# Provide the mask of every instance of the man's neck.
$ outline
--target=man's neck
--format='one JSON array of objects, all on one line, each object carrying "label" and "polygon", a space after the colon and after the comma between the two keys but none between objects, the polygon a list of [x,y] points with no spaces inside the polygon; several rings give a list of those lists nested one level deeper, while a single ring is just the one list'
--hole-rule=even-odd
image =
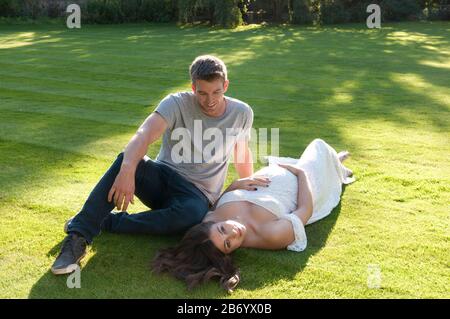
[{"label": "man's neck", "polygon": [[210,117],[220,117],[224,114],[225,114],[227,108],[227,104],[228,104],[225,98],[226,97],[224,97],[219,108],[217,110],[215,114],[211,114],[205,113],[203,109],[201,108],[202,113]]}]

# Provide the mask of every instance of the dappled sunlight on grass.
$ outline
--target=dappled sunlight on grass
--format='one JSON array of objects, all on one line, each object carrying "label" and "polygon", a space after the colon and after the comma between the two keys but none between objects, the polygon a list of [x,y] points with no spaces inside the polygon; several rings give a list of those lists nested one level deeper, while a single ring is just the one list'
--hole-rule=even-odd
[{"label": "dappled sunlight on grass", "polygon": [[[322,138],[338,150],[348,149],[352,154],[347,164],[355,173],[357,181],[346,189],[340,204],[328,218],[306,228],[309,244],[305,252],[298,254],[286,251],[272,252],[244,249],[235,253],[244,278],[233,297],[257,298],[270,296],[287,298],[445,296],[445,283],[441,275],[448,246],[445,223],[449,190],[448,138],[449,110],[448,63],[449,47],[445,23],[404,23],[385,26],[381,30],[369,30],[364,26],[348,25],[322,28],[284,26],[278,27],[253,25],[230,29],[165,25],[87,25],[80,30],[66,30],[59,26],[7,26],[0,30],[0,46],[22,34],[20,41],[34,45],[8,47],[0,58],[0,111],[2,115],[0,126],[0,193],[2,221],[0,225],[0,252],[5,258],[0,261],[0,282],[12,285],[1,289],[3,297],[187,297],[228,298],[214,282],[188,293],[182,283],[170,277],[149,274],[147,265],[157,249],[174,244],[178,239],[153,236],[125,236],[101,234],[83,265],[83,290],[66,290],[65,278],[53,276],[48,269],[59,250],[64,221],[78,211],[92,188],[138,128],[163,97],[172,92],[191,90],[188,68],[193,59],[199,54],[216,54],[227,63],[231,83],[227,95],[246,101],[254,109],[254,128],[280,128],[280,156],[298,157],[306,145],[315,138]],[[364,278],[368,262],[380,264],[386,279],[381,290],[368,290]],[[238,175],[231,165],[224,188]],[[149,155],[154,158],[160,147],[160,140],[149,148]],[[408,261],[419,256],[422,263],[416,270]],[[140,203],[130,208],[131,212],[143,211],[145,207]],[[20,262],[27,271],[19,272],[14,267]],[[404,283],[406,274],[415,286]],[[437,247],[424,247],[426,240]]]},{"label": "dappled sunlight on grass", "polygon": [[5,37],[4,36],[0,36],[0,49],[8,49],[22,47],[32,45],[34,40],[35,40],[36,34],[35,32],[24,32],[20,33],[17,33],[13,35]]},{"label": "dappled sunlight on grass", "polygon": [[410,91],[413,93],[427,96],[430,99],[440,104],[449,110],[450,110],[450,87],[442,87],[428,83],[419,75],[415,74],[399,74],[395,73],[390,76],[393,81],[396,82],[406,90]]},{"label": "dappled sunlight on grass", "polygon": [[446,44],[445,37],[441,36],[431,36],[427,34],[415,32],[398,31],[394,31],[389,33],[386,38],[387,40],[403,45],[408,45],[412,43],[414,44],[418,44],[437,45]]},{"label": "dappled sunlight on grass", "polygon": [[264,26],[260,24],[248,24],[250,25],[243,26],[239,26],[231,30],[231,32],[235,33],[238,32],[248,32],[252,30],[260,30],[265,27]]},{"label": "dappled sunlight on grass", "polygon": [[448,50],[444,50],[446,49],[441,47],[439,48],[429,45],[423,45],[420,47],[428,50],[433,51],[442,55],[450,55],[450,51]]},{"label": "dappled sunlight on grass", "polygon": [[352,102],[353,101],[353,97],[351,94],[344,92],[336,92],[331,101],[332,103],[341,104],[347,104]]},{"label": "dappled sunlight on grass", "polygon": [[419,61],[419,64],[427,66],[429,66],[437,68],[450,69],[450,59],[447,61],[441,61],[443,62],[435,61],[426,60],[422,61]]},{"label": "dappled sunlight on grass", "polygon": [[355,90],[359,88],[359,86],[358,82],[347,80],[349,81],[344,81],[340,86],[333,89],[334,93],[330,100],[330,103],[343,104],[347,104],[351,103],[354,99],[352,93]]},{"label": "dappled sunlight on grass", "polygon": [[226,55],[222,54],[223,60],[228,65],[230,65],[230,67],[234,67],[242,65],[256,56],[255,52],[254,52],[250,50],[249,51],[243,52],[242,51],[237,54],[232,54]]}]

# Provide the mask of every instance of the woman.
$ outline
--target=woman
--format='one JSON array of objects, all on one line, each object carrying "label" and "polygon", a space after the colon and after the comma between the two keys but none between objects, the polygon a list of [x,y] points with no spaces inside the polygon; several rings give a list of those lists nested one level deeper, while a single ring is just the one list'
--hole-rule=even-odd
[{"label": "woman", "polygon": [[187,232],[178,246],[160,251],[153,261],[153,269],[158,273],[167,271],[176,277],[186,281],[189,289],[214,277],[219,277],[222,287],[231,293],[240,280],[239,272],[233,264],[230,253],[241,247],[265,249],[286,249],[301,252],[307,247],[307,240],[304,226],[326,217],[339,202],[343,184],[348,184],[354,181],[352,172],[341,163],[350,155],[345,151],[337,154],[335,150],[321,139],[315,139],[305,150],[300,159],[269,157],[269,165],[255,173],[251,178],[234,181],[217,202],[215,210],[208,212],[202,223],[193,227]]}]

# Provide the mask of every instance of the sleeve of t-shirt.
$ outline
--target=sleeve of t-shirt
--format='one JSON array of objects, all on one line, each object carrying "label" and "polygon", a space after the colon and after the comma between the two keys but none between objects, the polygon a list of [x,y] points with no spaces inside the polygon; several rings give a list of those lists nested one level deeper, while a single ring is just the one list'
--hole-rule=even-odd
[{"label": "sleeve of t-shirt", "polygon": [[249,106],[248,109],[246,113],[242,134],[240,134],[239,140],[245,140],[250,141],[251,139],[251,130],[253,123],[253,112],[251,108]]},{"label": "sleeve of t-shirt", "polygon": [[161,101],[154,111],[155,112],[159,114],[164,118],[167,123],[168,127],[168,129],[172,130],[174,128],[177,116],[176,117],[178,106],[174,98],[171,94],[169,94],[162,100]]}]

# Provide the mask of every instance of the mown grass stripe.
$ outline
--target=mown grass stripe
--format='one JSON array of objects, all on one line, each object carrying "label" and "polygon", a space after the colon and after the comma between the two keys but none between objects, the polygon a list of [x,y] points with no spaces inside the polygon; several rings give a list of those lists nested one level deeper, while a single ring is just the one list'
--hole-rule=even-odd
[{"label": "mown grass stripe", "polygon": [[[83,26],[82,30],[66,30],[64,26],[28,25],[0,27],[0,50],[0,189],[0,249],[5,257],[0,260],[0,297],[56,298],[131,297],[230,298],[213,282],[187,293],[183,283],[170,277],[150,274],[147,265],[158,249],[176,244],[179,238],[103,234],[97,238],[88,256],[83,262],[82,289],[75,291],[66,288],[66,278],[51,276],[49,268],[58,253],[64,234],[61,228],[65,220],[79,210],[95,184],[135,132],[138,126],[166,93],[184,88],[189,89],[188,65],[200,53],[215,53],[227,61],[231,83],[228,95],[242,99],[253,107],[256,127],[280,129],[280,155],[298,157],[306,145],[316,137],[323,138],[338,150],[349,149],[353,155],[348,161],[358,181],[346,188],[339,205],[328,218],[306,228],[309,246],[302,254],[281,251],[237,250],[235,257],[244,278],[232,298],[367,298],[448,297],[446,270],[450,242],[447,230],[450,168],[448,161],[449,106],[445,98],[449,95],[447,59],[450,51],[447,33],[449,22],[384,24],[382,30],[369,30],[363,25],[337,26],[322,28],[286,27],[244,27],[238,30],[184,29],[171,25]],[[368,289],[367,268],[369,264],[379,265],[382,273],[382,289]],[[224,188],[238,176],[231,165]],[[153,158],[159,151],[159,141],[148,150]],[[132,213],[147,209],[132,207]],[[254,168],[264,166],[259,161]]]}]

